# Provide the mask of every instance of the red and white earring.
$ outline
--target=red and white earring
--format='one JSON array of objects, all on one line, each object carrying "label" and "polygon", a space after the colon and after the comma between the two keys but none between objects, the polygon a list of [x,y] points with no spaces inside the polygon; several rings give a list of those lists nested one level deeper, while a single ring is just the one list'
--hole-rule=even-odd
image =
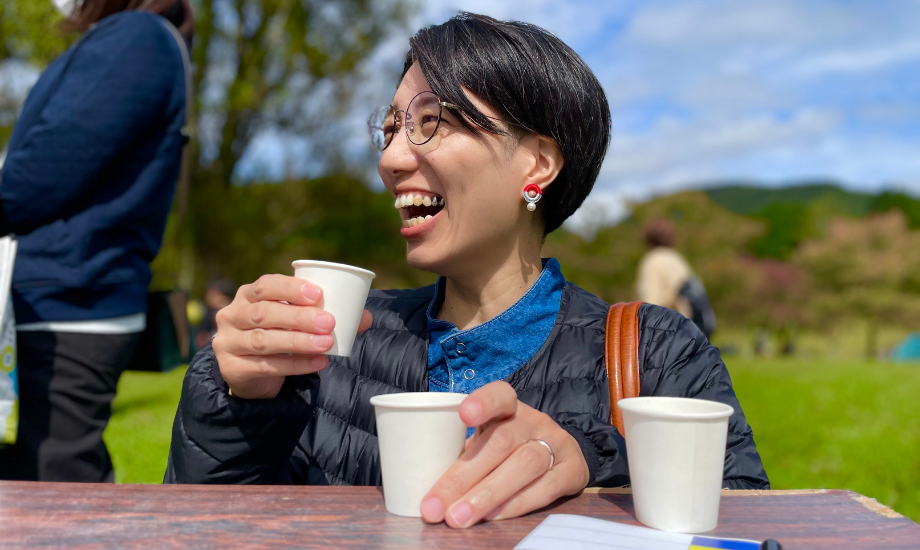
[{"label": "red and white earring", "polygon": [[542,189],[538,185],[530,184],[523,189],[523,197],[527,204],[527,210],[533,212],[536,208],[536,204],[542,197]]}]

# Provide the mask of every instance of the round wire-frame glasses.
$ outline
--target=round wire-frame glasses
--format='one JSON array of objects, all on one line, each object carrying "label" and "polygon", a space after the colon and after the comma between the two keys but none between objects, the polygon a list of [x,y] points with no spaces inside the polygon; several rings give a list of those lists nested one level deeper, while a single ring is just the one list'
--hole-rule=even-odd
[{"label": "round wire-frame glasses", "polygon": [[[461,110],[456,104],[441,101],[436,94],[430,91],[424,91],[414,96],[405,110],[398,110],[391,105],[378,108],[373,111],[367,122],[372,143],[378,150],[382,151],[387,148],[401,128],[405,127],[408,140],[415,145],[422,145],[429,142],[435,135],[442,119],[442,108]],[[517,123],[501,121],[530,131],[530,129]],[[502,121],[494,117],[487,117],[496,120]]]}]

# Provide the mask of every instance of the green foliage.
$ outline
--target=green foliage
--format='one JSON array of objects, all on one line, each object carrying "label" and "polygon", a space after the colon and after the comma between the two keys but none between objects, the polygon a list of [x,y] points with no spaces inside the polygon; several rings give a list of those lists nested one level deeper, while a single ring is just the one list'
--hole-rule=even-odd
[{"label": "green foliage", "polygon": [[899,192],[885,191],[873,199],[869,207],[870,212],[887,212],[891,210],[899,210],[905,215],[910,229],[920,229],[920,200],[904,193]]},{"label": "green foliage", "polygon": [[[43,67],[68,46],[73,38],[55,30],[60,18],[50,1],[34,0],[1,0],[0,5],[0,63],[7,61],[15,61]],[[0,85],[0,152],[4,149],[11,135],[22,98],[6,96],[10,89]]]},{"label": "green foliage", "polygon": [[[203,125],[207,131],[197,133],[187,151],[189,188],[178,193],[179,209],[170,218],[162,252],[154,264],[154,288],[200,289],[208,278],[232,276],[242,284],[269,270],[290,271],[289,260],[316,255],[332,259],[362,258],[362,265],[378,265],[398,256],[405,243],[382,242],[382,210],[372,196],[340,162],[335,148],[338,137],[330,132],[361,78],[360,64],[392,30],[405,22],[408,0],[343,0],[333,3],[316,0],[194,0],[196,36],[193,47],[193,129]],[[292,182],[276,189],[261,185],[238,187],[232,185],[239,161],[256,135],[267,129],[293,136],[320,137],[309,153],[330,177],[314,182]],[[59,36],[53,29],[59,20],[49,0],[4,0],[0,5],[0,62],[12,57],[42,68],[75,38]],[[9,134],[18,105],[4,103],[0,97],[0,149]],[[403,267],[394,269],[392,282],[406,282]],[[408,275],[408,281],[419,280],[419,275]]]},{"label": "green foliage", "polygon": [[[544,256],[554,255],[559,259],[566,277],[610,302],[635,300],[634,285],[638,264],[646,250],[642,236],[642,227],[646,222],[660,218],[672,219],[677,229],[677,249],[688,258],[704,280],[716,310],[721,312],[733,306],[728,305],[738,288],[738,284],[709,284],[716,280],[735,280],[743,268],[736,260],[739,252],[747,249],[750,242],[764,231],[763,223],[737,215],[717,205],[704,192],[684,192],[635,205],[631,217],[621,224],[601,230],[592,242],[587,242],[575,235],[560,231],[550,235],[544,247]],[[731,259],[731,266],[724,263],[725,258]]]},{"label": "green foliage", "polygon": [[744,215],[755,215],[773,204],[795,204],[807,206],[821,204],[822,214],[826,216],[861,216],[867,213],[873,199],[871,195],[847,191],[832,183],[814,182],[816,183],[803,183],[775,188],[765,188],[748,185],[720,186],[707,189],[706,194],[717,204],[733,212]]},{"label": "green foliage", "polygon": [[[673,221],[677,230],[676,249],[681,252],[704,282],[722,327],[736,329],[743,327],[794,334],[801,329],[828,333],[839,326],[859,324],[867,329],[865,353],[873,358],[879,354],[878,333],[885,326],[919,327],[920,323],[920,231],[911,230],[900,210],[910,208],[913,203],[902,197],[877,201],[878,208],[894,203],[896,210],[860,218],[830,216],[831,212],[840,212],[841,197],[853,195],[840,190],[816,188],[800,195],[815,199],[811,203],[785,202],[771,192],[755,201],[763,207],[748,217],[730,212],[709,198],[710,192],[686,192],[658,198],[634,206],[631,217],[616,226],[603,229],[591,243],[562,231],[549,237],[543,254],[558,256],[566,277],[610,302],[635,300],[634,283],[638,264],[645,251],[640,230],[647,221],[664,217]],[[757,198],[762,190],[730,190],[735,198],[747,195]]]},{"label": "green foliage", "polygon": [[103,435],[112,458],[118,483],[162,483],[171,439],[171,430],[180,397],[185,368],[179,368],[167,373],[125,372],[119,381],[116,398],[113,403],[113,415]]},{"label": "green foliage", "polygon": [[[405,1],[369,2],[365,0],[345,0],[334,3],[293,0],[252,0],[233,3],[201,0],[196,5],[196,37],[193,53],[197,116],[211,131],[191,144],[190,157],[197,160],[190,172],[191,185],[187,215],[177,222],[163,253],[171,256],[180,273],[173,274],[173,285],[199,289],[212,277],[232,277],[238,284],[250,282],[263,272],[290,272],[290,261],[316,254],[328,259],[366,258],[356,262],[373,267],[403,247],[384,249],[381,239],[382,212],[369,193],[337,159],[336,141],[330,122],[348,102],[360,76],[358,67],[391,30],[405,20]],[[268,127],[292,136],[313,137],[314,147],[308,152],[319,165],[327,165],[329,177],[313,183],[289,182],[276,189],[269,185],[232,186],[238,163],[255,135]],[[405,268],[395,268],[393,281],[405,282]],[[219,23],[227,20],[240,22],[232,27]],[[231,74],[232,78],[214,78],[214,74]],[[182,269],[191,270],[190,276],[181,276]],[[159,280],[171,278],[159,273]]]},{"label": "green foliage", "polygon": [[752,243],[752,251],[755,256],[775,258],[784,260],[789,258],[800,242],[814,234],[814,226],[811,214],[807,206],[794,203],[770,203],[752,217],[763,221],[769,229]]},{"label": "green foliage", "polygon": [[74,40],[74,36],[66,36],[55,29],[62,18],[54,9],[51,0],[3,0],[0,4],[0,62],[11,59],[32,63],[42,68],[63,51]]},{"label": "green foliage", "polygon": [[[313,180],[231,187],[225,190],[216,190],[224,199],[214,202],[208,215],[208,224],[200,226],[198,237],[209,244],[208,257],[215,260],[207,265],[206,278],[228,277],[239,283],[252,282],[264,273],[292,273],[291,260],[313,259],[361,265],[379,273],[375,286],[412,286],[430,281],[430,277],[410,268],[405,259],[405,242],[399,233],[400,219],[393,207],[392,198],[386,192],[372,192],[359,181],[347,176],[335,175]],[[175,262],[174,268],[181,268],[181,262]]]},{"label": "green foliage", "polygon": [[877,353],[875,334],[879,323],[890,323],[914,326],[920,322],[920,295],[913,290],[920,286],[920,231],[909,231],[903,213],[892,211],[885,214],[877,214],[861,220],[833,219],[824,238],[806,241],[796,252],[793,261],[809,274],[811,288],[809,304],[825,323],[856,315],[868,321],[869,336],[866,355],[873,358]]},{"label": "green foliage", "polygon": [[828,362],[727,358],[736,393],[754,433],[755,440],[773,489],[831,488],[852,490],[876,499],[915,521],[920,521],[920,424],[916,420],[920,412],[916,397],[920,389],[920,365],[896,365],[861,362]]}]

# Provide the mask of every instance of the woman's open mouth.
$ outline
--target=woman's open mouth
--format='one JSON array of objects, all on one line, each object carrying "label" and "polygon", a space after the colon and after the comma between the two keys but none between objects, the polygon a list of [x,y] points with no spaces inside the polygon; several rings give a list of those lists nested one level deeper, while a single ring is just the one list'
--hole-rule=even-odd
[{"label": "woman's open mouth", "polygon": [[404,228],[412,228],[431,220],[434,217],[444,208],[445,202],[444,198],[436,194],[423,192],[412,192],[403,194],[397,195],[394,205],[400,212]]}]

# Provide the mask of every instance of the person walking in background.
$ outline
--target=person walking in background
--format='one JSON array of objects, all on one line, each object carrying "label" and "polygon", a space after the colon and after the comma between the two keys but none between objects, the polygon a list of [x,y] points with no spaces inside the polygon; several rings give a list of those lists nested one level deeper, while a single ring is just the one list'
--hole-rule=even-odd
[{"label": "person walking in background", "polygon": [[678,312],[695,323],[708,339],[715,330],[715,315],[701,280],[695,276],[685,258],[673,248],[676,232],[674,225],[669,219],[655,219],[646,224],[643,231],[646,244],[650,249],[642,259],[639,265],[636,287],[639,301],[662,306]]},{"label": "person walking in background", "polygon": [[20,420],[18,442],[0,452],[0,478],[57,481],[114,482],[114,472],[102,435],[108,421],[118,381],[144,329],[149,266],[159,250],[180,169],[187,101],[184,50],[192,38],[193,20],[188,0],[53,0],[64,16],[64,30],[86,32],[82,39],[49,65],[30,93],[10,140],[5,164],[0,175],[0,230],[18,235],[19,247],[12,286],[18,337]]},{"label": "person walking in background", "polygon": [[217,312],[227,306],[231,303],[236,292],[236,288],[233,282],[227,279],[221,279],[210,282],[205,293],[204,300],[204,304],[206,308],[201,324],[197,328],[195,336],[195,350],[200,349],[207,345],[211,338],[217,332],[217,325],[216,318]]}]

